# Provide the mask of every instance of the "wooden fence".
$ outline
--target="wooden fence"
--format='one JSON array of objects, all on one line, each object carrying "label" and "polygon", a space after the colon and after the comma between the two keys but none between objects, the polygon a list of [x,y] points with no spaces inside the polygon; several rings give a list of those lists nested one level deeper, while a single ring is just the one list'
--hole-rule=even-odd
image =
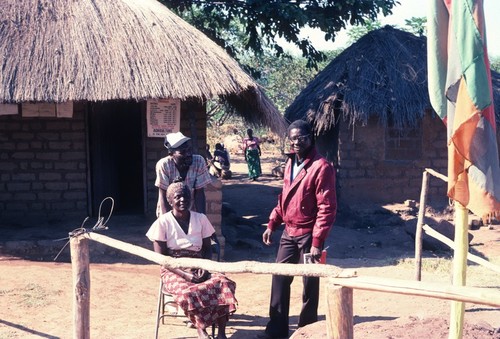
[{"label": "wooden fence", "polygon": [[89,239],[120,250],[130,253],[167,267],[172,268],[194,267],[216,272],[236,273],[275,274],[294,276],[316,276],[328,279],[326,298],[327,311],[326,318],[328,338],[337,339],[353,339],[353,289],[358,289],[407,295],[421,296],[480,304],[500,307],[500,292],[489,289],[459,286],[454,286],[427,282],[382,278],[368,276],[360,277],[352,270],[341,270],[331,265],[284,264],[241,261],[232,263],[218,262],[203,259],[185,258],[173,258],[159,254],[147,249],[92,232],[83,232],[70,238],[74,298],[73,303],[73,337],[79,339],[90,339],[90,277],[89,254]]}]

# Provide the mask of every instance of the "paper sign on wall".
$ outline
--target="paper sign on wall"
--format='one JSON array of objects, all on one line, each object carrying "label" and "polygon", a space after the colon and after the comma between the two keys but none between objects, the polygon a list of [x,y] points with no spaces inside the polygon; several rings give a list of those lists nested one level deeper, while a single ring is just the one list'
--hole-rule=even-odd
[{"label": "paper sign on wall", "polygon": [[168,133],[180,131],[180,107],[181,103],[180,99],[151,99],[147,101],[147,121],[148,137],[164,137]]}]

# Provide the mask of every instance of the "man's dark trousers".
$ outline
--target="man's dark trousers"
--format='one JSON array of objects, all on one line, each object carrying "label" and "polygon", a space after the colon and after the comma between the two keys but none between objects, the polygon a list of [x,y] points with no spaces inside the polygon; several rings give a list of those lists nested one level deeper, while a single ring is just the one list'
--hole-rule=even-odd
[{"label": "man's dark trousers", "polygon": [[[289,314],[291,283],[294,277],[292,276],[273,275],[272,282],[270,309],[270,320],[266,327],[266,333],[272,337],[288,337],[289,329]],[[284,231],[280,241],[278,252],[276,259],[276,263],[303,263],[303,255],[310,252],[312,241],[312,234],[308,233],[297,237],[290,236]],[[319,295],[319,277],[303,277],[303,303],[301,312],[299,316],[298,326],[301,327],[317,321],[317,314]]]}]

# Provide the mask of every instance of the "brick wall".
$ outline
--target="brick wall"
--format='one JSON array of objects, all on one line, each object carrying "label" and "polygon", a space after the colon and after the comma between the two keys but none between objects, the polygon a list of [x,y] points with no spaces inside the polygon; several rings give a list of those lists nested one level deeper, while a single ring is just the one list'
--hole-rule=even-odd
[{"label": "brick wall", "polygon": [[[386,130],[375,120],[370,122],[365,126],[356,125],[350,128],[344,124],[341,128],[339,139],[339,164],[338,168],[339,196],[340,203],[350,204],[372,202],[382,203],[397,202],[402,202],[407,199],[419,200],[420,195],[423,170],[428,167],[446,175],[447,168],[446,128],[439,118],[427,112],[421,124],[422,133],[421,144],[414,147],[415,152],[412,157],[405,157],[413,160],[394,160],[394,153],[389,157],[386,153]],[[436,178],[431,178],[429,190],[429,203],[434,199],[446,199],[446,183]],[[406,152],[412,152],[411,146],[406,145]]]},{"label": "brick wall", "polygon": [[18,221],[28,216],[33,217],[59,218],[63,215],[83,217],[87,215],[87,167],[85,121],[85,104],[74,103],[74,117],[70,119],[56,118],[22,118],[21,115],[5,116],[0,116],[0,217],[4,220],[14,220]]},{"label": "brick wall", "polygon": [[[86,109],[86,103],[74,103],[74,118],[22,118],[21,115],[0,116],[0,219],[4,222],[11,222],[19,224],[30,223],[34,220],[44,221],[57,220],[67,217],[74,217],[82,221],[88,214],[88,177]],[[195,152],[201,154],[205,150],[206,140],[206,117],[205,106],[198,102],[182,102],[181,111],[181,131],[193,139]],[[158,189],[154,186],[155,176],[155,164],[162,157],[166,156],[166,150],[163,145],[163,138],[145,138],[145,152],[146,214],[150,216],[155,216]],[[221,231],[221,211],[222,201],[221,182],[215,178],[206,190],[208,216],[215,228],[223,249],[224,241]]]},{"label": "brick wall", "polygon": [[205,188],[206,200],[206,214],[208,218],[214,227],[216,232],[217,237],[219,241],[221,249],[221,258],[224,258],[225,239],[222,233],[221,227],[222,223],[222,182],[217,178],[213,177],[210,185]]}]

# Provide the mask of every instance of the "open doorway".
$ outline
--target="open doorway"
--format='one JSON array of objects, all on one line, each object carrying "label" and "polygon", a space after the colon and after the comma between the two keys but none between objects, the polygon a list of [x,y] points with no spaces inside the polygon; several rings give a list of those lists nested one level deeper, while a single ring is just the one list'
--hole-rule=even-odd
[{"label": "open doorway", "polygon": [[144,213],[143,170],[141,104],[133,101],[109,101],[89,104],[89,147],[91,182],[92,215],[97,215],[101,201],[108,196],[113,198],[115,202],[114,214],[123,214]]}]

